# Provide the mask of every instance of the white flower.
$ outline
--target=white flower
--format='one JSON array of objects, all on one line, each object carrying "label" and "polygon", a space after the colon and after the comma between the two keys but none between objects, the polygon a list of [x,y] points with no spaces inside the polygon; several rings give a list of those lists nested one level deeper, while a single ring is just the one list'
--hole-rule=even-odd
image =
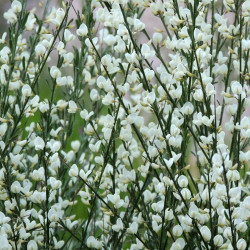
[{"label": "white flower", "polygon": [[83,37],[87,35],[88,33],[88,28],[83,22],[77,30],[76,29],[76,33],[78,36],[82,36]]},{"label": "white flower", "polygon": [[15,13],[12,9],[10,9],[2,15],[4,16],[4,17],[7,21],[7,23],[12,24],[13,24],[17,22],[17,17]]},{"label": "white flower", "polygon": [[51,222],[55,222],[59,220],[59,215],[58,211],[57,211],[53,208],[51,208],[48,213],[48,217]]},{"label": "white flower", "polygon": [[57,189],[61,187],[62,183],[60,180],[56,180],[54,177],[50,177],[49,179],[51,187],[53,188],[51,189]]},{"label": "white flower", "polygon": [[98,141],[94,144],[90,143],[89,146],[90,150],[93,152],[98,152],[101,144],[101,140]]},{"label": "white flower", "polygon": [[151,48],[146,44],[145,43],[142,45],[141,52],[142,56],[146,59],[148,59],[154,56],[155,55],[155,51],[149,49]]},{"label": "white flower", "polygon": [[120,39],[117,44],[114,48],[115,51],[119,53],[124,53],[126,49],[125,42],[121,39]]},{"label": "white flower", "polygon": [[12,10],[16,13],[21,12],[22,8],[22,5],[19,1],[15,0],[14,0],[11,5]]},{"label": "white flower", "polygon": [[159,44],[162,40],[163,38],[162,33],[157,32],[153,34],[153,38],[152,38],[154,43],[155,43]]},{"label": "white flower", "polygon": [[55,66],[52,66],[50,70],[50,74],[52,78],[56,79],[57,77],[61,77],[61,73],[59,69]]},{"label": "white flower", "polygon": [[216,92],[213,84],[209,83],[206,85],[206,92],[207,96],[211,96],[215,94],[216,94]]},{"label": "white flower", "polygon": [[75,102],[71,100],[70,102],[69,100],[68,107],[69,105],[68,112],[71,113],[77,113],[75,112],[79,109],[78,108]]},{"label": "white flower", "polygon": [[194,37],[196,42],[200,42],[203,38],[203,34],[199,29],[195,28],[194,33]]},{"label": "white flower", "polygon": [[211,202],[212,207],[216,209],[217,208],[221,205],[221,200],[217,199],[216,197],[212,197]]},{"label": "white flower", "polygon": [[193,113],[194,109],[193,104],[190,102],[186,102],[182,108],[183,113],[186,115],[191,115]]},{"label": "white flower", "polygon": [[184,187],[181,191],[181,193],[183,197],[185,200],[189,200],[191,197],[191,193],[189,189],[185,188]]},{"label": "white flower", "polygon": [[69,31],[71,30],[65,29],[64,34],[64,38],[66,42],[69,42],[75,39],[75,36]]},{"label": "white flower", "polygon": [[181,226],[179,225],[177,225],[173,227],[172,232],[173,230],[173,235],[178,237],[182,235],[183,230]]},{"label": "white flower", "polygon": [[41,167],[37,170],[33,170],[33,172],[31,174],[32,179],[36,181],[39,181],[44,180],[45,175],[44,174],[44,169],[45,168]]},{"label": "white flower", "polygon": [[237,231],[243,232],[244,233],[248,228],[245,222],[242,222],[238,223],[236,227]]},{"label": "white flower", "polygon": [[90,93],[90,98],[92,101],[96,101],[100,99],[100,96],[97,90],[96,89],[92,89]]},{"label": "white flower", "polygon": [[148,148],[148,152],[150,157],[155,157],[159,154],[157,148],[153,146],[149,146]]},{"label": "white flower", "polygon": [[95,132],[95,130],[91,124],[88,124],[86,128],[84,128],[84,132],[88,135],[93,135]]},{"label": "white flower", "polygon": [[185,246],[186,244],[183,238],[178,238],[172,245],[170,249],[171,250],[182,250]]},{"label": "white flower", "polygon": [[63,244],[64,246],[64,241],[63,240],[59,241],[56,241],[58,240],[54,237],[53,236],[54,247],[55,249],[59,249],[62,248]]},{"label": "white flower", "polygon": [[211,238],[211,233],[210,229],[206,226],[203,226],[200,230],[201,234],[204,239],[204,240],[209,241]]},{"label": "white flower", "polygon": [[244,201],[243,199],[243,204],[242,204],[244,208],[249,209],[250,211],[250,196],[246,196],[248,197],[245,197]]},{"label": "white flower", "polygon": [[34,27],[34,25],[36,21],[36,19],[33,13],[29,13],[29,15],[27,21],[25,25],[26,30],[29,31],[33,29]]},{"label": "white flower", "polygon": [[64,100],[59,100],[57,103],[56,107],[60,110],[61,110],[67,107],[68,106],[68,102]]},{"label": "white flower", "polygon": [[245,250],[247,246],[247,244],[245,240],[243,239],[239,239],[237,242],[237,249],[241,250]]},{"label": "white flower", "polygon": [[91,173],[91,170],[88,170],[85,174],[85,172],[82,168],[79,173],[79,176],[85,181],[87,181],[88,177]]},{"label": "white flower", "polygon": [[186,176],[182,175],[180,177],[179,175],[178,182],[179,186],[182,188],[186,187],[188,184],[188,180]]},{"label": "white flower", "polygon": [[57,27],[60,25],[63,20],[63,19],[65,15],[65,11],[61,8],[59,8],[56,12],[56,17],[52,19],[50,19],[50,22],[54,23],[56,26]]},{"label": "white flower", "polygon": [[220,235],[216,235],[213,240],[215,245],[216,246],[220,247],[223,243],[223,237]]},{"label": "white flower", "polygon": [[129,228],[127,228],[127,232],[131,234],[136,234],[138,230],[138,223],[136,222],[132,222],[134,223],[129,223]]},{"label": "white flower", "polygon": [[236,81],[233,81],[231,85],[231,87],[233,94],[238,95],[240,95],[242,92],[242,87],[240,83]]},{"label": "white flower", "polygon": [[230,227],[226,227],[223,232],[223,236],[227,239],[231,239],[232,235],[232,232]]},{"label": "white flower", "polygon": [[162,201],[158,201],[160,202],[154,203],[152,204],[152,208],[155,212],[160,213],[161,213],[164,207],[164,202]]},{"label": "white flower", "polygon": [[108,35],[104,38],[104,42],[109,46],[113,46],[116,41],[116,40],[115,36],[114,36],[110,34]]},{"label": "white flower", "polygon": [[87,239],[87,246],[91,248],[97,249],[101,249],[102,247],[102,242],[96,239],[95,237],[91,236]]},{"label": "white flower", "polygon": [[170,160],[164,159],[164,161],[165,163],[169,169],[170,169],[174,162],[174,159],[172,158],[168,159]]},{"label": "white flower", "polygon": [[80,145],[81,145],[79,140],[76,140],[71,142],[71,146],[74,151],[74,152],[78,152],[78,151],[80,147]]},{"label": "white flower", "polygon": [[3,212],[0,212],[0,225],[3,224],[7,223],[11,220],[9,216],[8,218]]},{"label": "white flower", "polygon": [[201,121],[202,119],[202,123],[207,126],[210,127],[215,117],[213,114],[212,117],[211,115],[209,119],[207,116],[202,116]]},{"label": "white flower", "polygon": [[8,126],[6,122],[4,124],[3,122],[0,126],[0,137],[1,137],[6,133]]},{"label": "white flower", "polygon": [[32,240],[30,240],[27,246],[27,249],[30,250],[37,250],[38,248],[36,241]]},{"label": "white flower", "polygon": [[182,154],[183,153],[176,154],[175,152],[171,151],[173,158],[173,160],[176,164],[180,158]]},{"label": "white flower", "polygon": [[235,187],[233,188],[232,188],[229,190],[230,202],[235,203],[236,203],[240,202],[241,194],[241,187]]},{"label": "white flower", "polygon": [[11,191],[14,193],[16,193],[16,194],[20,192],[22,188],[20,183],[18,181],[14,181],[16,182],[12,183],[11,187]]},{"label": "white flower", "polygon": [[27,97],[31,96],[31,87],[27,84],[25,84],[22,88],[22,95],[26,97]]},{"label": "white flower", "polygon": [[189,209],[188,213],[191,218],[196,218],[199,213],[198,207],[193,203],[192,203],[189,208]]},{"label": "white flower", "polygon": [[148,93],[146,97],[145,98],[145,102],[149,104],[149,105],[153,104],[156,98],[155,93],[153,90],[152,92]]},{"label": "white flower", "polygon": [[70,169],[69,171],[69,175],[72,177],[74,177],[78,176],[78,168],[76,164],[73,164]]},{"label": "white flower", "polygon": [[145,24],[142,22],[140,22],[142,21],[138,19],[134,19],[134,24],[133,22],[135,31],[140,31],[144,29],[145,28]]},{"label": "white flower", "polygon": [[148,68],[147,67],[144,71],[145,75],[147,80],[150,81],[152,80],[155,74],[153,70],[151,70]]},{"label": "white flower", "polygon": [[46,50],[45,46],[41,44],[37,44],[39,45],[36,45],[35,50],[36,54],[40,56],[43,56],[45,54]]},{"label": "white flower", "polygon": [[120,133],[120,139],[124,140],[125,141],[130,141],[132,138],[132,130],[130,125],[129,124],[127,125],[126,126],[121,128]]},{"label": "white flower", "polygon": [[88,121],[91,116],[95,114],[94,113],[93,111],[89,112],[85,109],[81,111],[80,114],[81,118],[87,121]]},{"label": "white flower", "polygon": [[114,204],[114,207],[118,209],[125,204],[124,203],[124,202],[121,198],[120,200],[120,195],[116,193],[114,195],[108,194],[110,195],[107,195],[108,200],[113,204]]},{"label": "white flower", "polygon": [[114,95],[112,92],[109,92],[103,97],[102,102],[103,104],[107,106],[113,103],[114,103],[115,96]]},{"label": "white flower", "polygon": [[198,89],[194,92],[193,97],[196,101],[202,101],[203,99],[203,93],[201,89]]},{"label": "white flower", "polygon": [[9,243],[7,236],[8,235],[4,233],[4,230],[3,233],[0,234],[0,250],[9,250],[13,249],[11,245]]},{"label": "white flower", "polygon": [[47,102],[43,101],[44,102],[40,102],[39,105],[39,110],[42,112],[40,113],[44,113],[49,110],[49,104]]},{"label": "white flower", "polygon": [[41,137],[37,136],[34,141],[35,150],[41,150],[45,147],[45,143],[43,139]]},{"label": "white flower", "polygon": [[36,190],[35,190],[31,196],[30,197],[30,198],[32,202],[40,204],[41,203],[44,201],[45,201],[46,197],[46,193],[44,192],[40,192]]},{"label": "white flower", "polygon": [[2,44],[6,43],[6,40],[5,40],[7,36],[7,32],[5,32],[2,34],[2,38],[0,40],[0,44]]},{"label": "white flower", "polygon": [[115,225],[112,226],[112,229],[116,232],[122,231],[124,227],[122,222],[121,218],[118,218]]},{"label": "white flower", "polygon": [[165,211],[165,219],[168,221],[173,219],[174,217],[172,209],[167,208]]},{"label": "white flower", "polygon": [[15,154],[15,155],[11,153],[9,154],[11,162],[14,166],[18,166],[20,164],[23,157],[23,154]]},{"label": "white flower", "polygon": [[102,155],[100,156],[96,156],[95,158],[95,162],[100,165],[102,165],[104,163],[104,159]]}]

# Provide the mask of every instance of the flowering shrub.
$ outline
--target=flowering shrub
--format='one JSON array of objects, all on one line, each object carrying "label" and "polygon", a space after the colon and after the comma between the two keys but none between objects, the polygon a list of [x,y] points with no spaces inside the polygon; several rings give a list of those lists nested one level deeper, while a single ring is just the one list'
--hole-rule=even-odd
[{"label": "flowering shrub", "polygon": [[[249,167],[250,157],[250,120],[247,108],[250,104],[250,35],[249,30],[250,0],[245,0],[178,0],[158,1],[140,0],[111,0],[105,1],[85,0],[82,8],[77,8],[77,1],[65,1],[60,8],[51,7],[50,1],[40,3],[36,10],[28,10],[27,1],[14,0],[4,16],[8,24],[8,32],[3,33],[0,43],[0,211],[0,249],[163,249],[249,249],[250,239],[249,227],[250,205]],[[150,31],[152,21],[148,22],[151,17],[154,21],[154,34]]]}]

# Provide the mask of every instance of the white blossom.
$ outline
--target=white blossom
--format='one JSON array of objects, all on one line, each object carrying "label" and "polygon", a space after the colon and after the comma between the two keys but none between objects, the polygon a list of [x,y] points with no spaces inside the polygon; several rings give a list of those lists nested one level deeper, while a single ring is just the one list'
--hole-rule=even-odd
[{"label": "white blossom", "polygon": [[78,36],[82,36],[83,37],[87,35],[88,34],[88,30],[87,26],[83,23],[82,23],[79,28],[78,28],[76,32]]},{"label": "white blossom", "polygon": [[45,143],[43,139],[41,137],[37,136],[34,141],[35,150],[41,150],[45,147]]}]

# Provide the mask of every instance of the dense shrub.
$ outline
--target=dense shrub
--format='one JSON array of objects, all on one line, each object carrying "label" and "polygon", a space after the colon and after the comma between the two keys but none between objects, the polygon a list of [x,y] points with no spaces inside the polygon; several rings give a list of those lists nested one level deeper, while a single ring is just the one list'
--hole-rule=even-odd
[{"label": "dense shrub", "polygon": [[249,59],[250,41],[249,24],[250,0],[242,0],[167,0],[111,0],[105,1],[85,0],[81,9],[77,0],[65,2],[58,8],[52,7],[51,1],[40,2],[36,9],[29,10],[31,1],[14,0],[4,17],[9,25],[0,42],[0,249],[154,249],[249,249],[249,229],[250,199],[249,195],[250,129],[249,107],[250,103],[250,63]]}]

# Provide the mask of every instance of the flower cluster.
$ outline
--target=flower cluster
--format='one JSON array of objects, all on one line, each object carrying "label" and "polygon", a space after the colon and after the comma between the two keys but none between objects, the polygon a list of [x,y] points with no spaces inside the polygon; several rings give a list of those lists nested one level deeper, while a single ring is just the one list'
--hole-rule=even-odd
[{"label": "flower cluster", "polygon": [[[77,1],[70,0],[62,3],[60,8],[50,7],[50,1],[39,3],[36,9],[28,11],[28,1],[13,0],[9,10],[3,13],[9,27],[0,40],[0,249],[132,249],[236,249],[243,250],[249,248],[250,188],[250,120],[249,116],[250,98],[250,34],[249,30],[250,10],[250,0],[193,0],[189,1],[179,0],[158,1],[140,0],[85,0],[82,8],[77,8]],[[146,18],[156,20],[153,34]]]}]

